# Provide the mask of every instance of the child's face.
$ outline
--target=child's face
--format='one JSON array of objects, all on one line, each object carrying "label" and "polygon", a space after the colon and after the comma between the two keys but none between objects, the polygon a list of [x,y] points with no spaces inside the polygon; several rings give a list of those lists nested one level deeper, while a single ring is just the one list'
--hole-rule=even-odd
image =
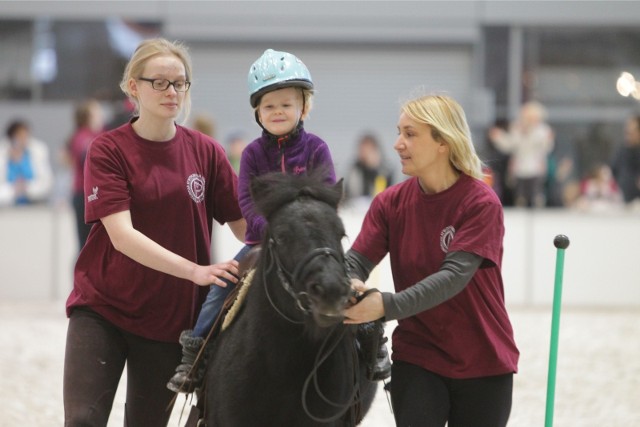
[{"label": "child's face", "polygon": [[263,127],[270,133],[277,136],[288,134],[295,128],[302,114],[302,96],[301,89],[290,87],[269,92],[262,97],[258,107],[258,112],[260,121]]}]

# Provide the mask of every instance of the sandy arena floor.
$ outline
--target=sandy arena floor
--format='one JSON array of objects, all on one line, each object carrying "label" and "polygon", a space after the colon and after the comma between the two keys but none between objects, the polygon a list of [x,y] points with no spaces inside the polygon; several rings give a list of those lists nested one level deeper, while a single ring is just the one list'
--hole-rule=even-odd
[{"label": "sandy arena floor", "polygon": [[[554,427],[567,427],[640,426],[640,310],[593,310],[565,308],[562,314],[556,391]],[[0,427],[34,426],[43,427],[63,425],[62,389],[62,373],[66,327],[62,302],[45,302],[33,303],[2,301],[0,305],[0,420]],[[549,309],[510,308],[510,312],[521,352],[520,371],[515,378],[514,401],[510,423],[512,427],[539,427],[544,425],[551,313]],[[363,423],[364,427],[394,426],[393,420],[385,394],[379,392],[373,408]],[[120,388],[108,427],[122,425],[123,394]],[[180,400],[172,415],[170,427],[178,427]]]}]

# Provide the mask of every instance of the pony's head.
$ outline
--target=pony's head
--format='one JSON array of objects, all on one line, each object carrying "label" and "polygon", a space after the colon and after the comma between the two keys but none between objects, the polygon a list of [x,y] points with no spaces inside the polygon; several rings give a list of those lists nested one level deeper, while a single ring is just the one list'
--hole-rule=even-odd
[{"label": "pony's head", "polygon": [[276,272],[282,286],[270,284],[271,294],[279,296],[279,300],[271,302],[281,314],[290,319],[300,319],[301,311],[311,316],[317,326],[328,327],[343,320],[343,312],[352,293],[344,261],[342,242],[345,232],[343,224],[337,213],[337,208],[342,196],[342,181],[332,186],[323,182],[317,174],[297,176],[275,173],[254,178],[250,186],[257,210],[267,219],[268,224],[263,243],[264,268]]}]

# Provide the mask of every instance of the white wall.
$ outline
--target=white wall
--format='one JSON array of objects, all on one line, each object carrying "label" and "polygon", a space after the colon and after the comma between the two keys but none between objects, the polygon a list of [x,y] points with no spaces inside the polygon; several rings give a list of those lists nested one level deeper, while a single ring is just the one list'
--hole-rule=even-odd
[{"label": "white wall", "polygon": [[563,302],[569,305],[582,306],[640,306],[640,263],[638,257],[640,250],[640,215],[637,211],[606,214],[584,213],[562,210],[546,210],[540,211],[510,210],[505,213],[505,253],[503,261],[506,296],[509,303],[529,305],[543,305],[552,303],[557,251],[553,244],[554,237],[558,234],[566,234],[572,242],[565,252]]},{"label": "white wall", "polygon": [[[552,303],[557,250],[552,244],[556,234],[567,234],[572,243],[565,252],[563,302],[564,306],[640,307],[640,263],[637,258],[640,251],[640,224],[638,212],[623,212],[612,214],[589,214],[563,210],[546,210],[536,211],[507,209],[505,213],[506,233],[504,243],[505,250],[503,266],[506,299],[509,305],[544,306]],[[36,300],[65,298],[72,286],[72,270],[76,254],[76,243],[73,214],[68,206],[53,207],[41,206],[0,210],[0,299],[31,299]],[[217,259],[231,259],[243,244],[235,240],[228,228],[215,226],[214,235],[214,248]],[[345,249],[354,240],[360,227],[364,211],[354,209],[341,212],[349,237],[345,241]],[[371,280],[376,287],[385,290],[392,290],[392,279],[386,259]]]},{"label": "white wall", "polygon": [[[579,212],[567,210],[542,210],[506,209],[503,267],[503,277],[507,304],[522,306],[549,306],[553,300],[557,251],[552,242],[557,234],[566,234],[570,240],[570,246],[565,251],[563,275],[563,306],[640,307],[640,212],[620,212],[608,214]],[[347,230],[348,239],[353,243],[360,228],[365,211],[345,210],[340,212]],[[221,230],[216,239],[221,259],[232,258],[238,248],[227,228]],[[391,272],[386,258],[377,273],[373,276],[374,286],[389,291],[393,291]],[[345,241],[345,248],[349,247],[349,241]]]},{"label": "white wall", "polygon": [[41,300],[66,298],[72,286],[72,272],[77,250],[77,241],[73,213],[71,208],[64,205],[56,208],[45,206],[8,208],[0,209],[0,299],[26,299]]},{"label": "white wall", "polygon": [[555,1],[489,0],[463,1],[343,1],[339,2],[313,1],[187,1],[172,2],[163,0],[129,1],[125,2],[80,0],[59,2],[0,0],[0,17],[22,19],[37,16],[70,19],[91,19],[119,16],[138,19],[166,21],[169,31],[178,36],[229,38],[245,39],[289,37],[294,34],[298,37],[300,33],[312,40],[351,37],[407,39],[441,38],[462,37],[468,24],[475,25],[479,23],[535,25],[637,25],[637,17],[640,12],[640,2],[612,0]]}]

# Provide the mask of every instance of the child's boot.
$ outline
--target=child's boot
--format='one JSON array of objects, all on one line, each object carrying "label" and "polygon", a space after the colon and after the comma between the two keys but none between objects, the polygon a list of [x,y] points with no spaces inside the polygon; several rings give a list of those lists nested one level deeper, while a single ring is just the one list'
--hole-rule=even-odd
[{"label": "child's boot", "polygon": [[200,386],[202,380],[203,370],[199,367],[193,370],[193,366],[204,342],[204,339],[200,337],[194,337],[191,330],[186,330],[181,333],[179,341],[182,346],[182,357],[181,362],[177,367],[174,375],[167,384],[167,388],[174,392],[190,393]]},{"label": "child's boot", "polygon": [[384,335],[384,325],[382,321],[375,321],[358,325],[357,335],[356,336],[360,350],[360,355],[367,369],[367,378],[372,381],[377,381],[389,378],[391,374],[391,363],[386,345],[387,339]]}]

